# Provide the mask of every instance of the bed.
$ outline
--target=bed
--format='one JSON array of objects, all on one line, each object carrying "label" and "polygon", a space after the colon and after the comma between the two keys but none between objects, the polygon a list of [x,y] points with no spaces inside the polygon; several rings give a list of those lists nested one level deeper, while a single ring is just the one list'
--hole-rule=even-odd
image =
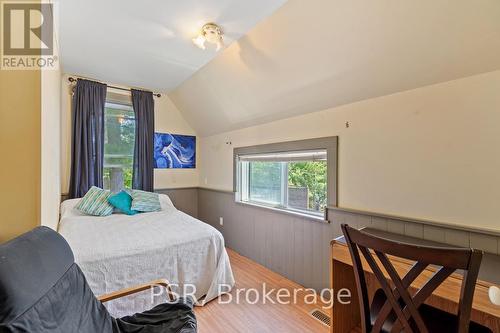
[{"label": "bed", "polygon": [[[193,286],[197,289],[194,293],[197,306],[202,306],[222,293],[227,292],[234,286],[234,279],[222,234],[211,226],[176,209],[168,197],[160,193],[162,211],[138,214],[132,216],[116,213],[106,217],[92,217],[79,212],[75,207],[80,199],[65,200],[61,205],[61,218],[58,231],[67,241],[73,250],[76,262],[83,271],[94,294],[99,295],[158,279],[167,279],[173,286],[173,291],[179,294],[192,293]],[[165,301],[166,295],[153,296],[149,290],[139,294],[110,302],[106,306],[114,316],[123,316],[143,311]]]}]

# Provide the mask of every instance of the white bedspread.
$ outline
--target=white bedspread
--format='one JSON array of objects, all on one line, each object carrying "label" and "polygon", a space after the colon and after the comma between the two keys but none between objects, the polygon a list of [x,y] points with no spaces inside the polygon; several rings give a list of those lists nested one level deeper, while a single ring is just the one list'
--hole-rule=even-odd
[{"label": "white bedspread", "polygon": [[[219,296],[219,285],[234,286],[234,279],[221,233],[211,226],[175,209],[166,195],[162,200],[162,212],[143,213],[132,216],[117,213],[107,217],[94,217],[83,215],[74,208],[79,199],[67,200],[62,204],[59,231],[69,243],[75,255],[75,260],[84,273],[89,284],[95,295],[100,295],[162,278],[180,287],[174,287],[174,292],[182,294],[184,284],[193,284],[196,288],[195,296],[198,300],[205,296],[197,305],[202,305]],[[123,316],[146,310],[165,301],[165,294],[152,298],[150,290],[139,294],[106,303],[108,309],[114,316]],[[223,287],[223,291],[228,291],[228,287]]]}]

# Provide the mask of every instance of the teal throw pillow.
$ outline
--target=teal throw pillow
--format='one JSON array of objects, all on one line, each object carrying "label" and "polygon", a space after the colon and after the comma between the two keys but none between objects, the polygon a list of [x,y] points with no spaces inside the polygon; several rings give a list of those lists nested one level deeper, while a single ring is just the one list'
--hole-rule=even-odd
[{"label": "teal throw pillow", "polygon": [[108,202],[114,207],[120,211],[128,215],[134,215],[138,213],[138,211],[134,210],[131,209],[132,202],[132,198],[126,191],[122,191],[108,198]]}]

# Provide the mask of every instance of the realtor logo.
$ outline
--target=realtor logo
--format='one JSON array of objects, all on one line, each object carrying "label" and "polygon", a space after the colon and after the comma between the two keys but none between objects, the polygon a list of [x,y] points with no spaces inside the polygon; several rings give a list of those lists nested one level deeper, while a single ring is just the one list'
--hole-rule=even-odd
[{"label": "realtor logo", "polygon": [[50,69],[55,67],[57,59],[54,55],[54,28],[53,7],[53,3],[27,2],[7,2],[1,2],[1,13],[2,25],[1,23],[2,50],[1,69],[20,69],[25,70],[46,68]]}]

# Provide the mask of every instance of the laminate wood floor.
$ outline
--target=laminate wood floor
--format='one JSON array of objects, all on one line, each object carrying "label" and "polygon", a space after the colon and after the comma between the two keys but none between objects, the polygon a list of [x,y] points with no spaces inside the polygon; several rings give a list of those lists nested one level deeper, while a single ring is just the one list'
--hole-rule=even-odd
[{"label": "laminate wood floor", "polygon": [[[254,293],[248,294],[251,296],[247,302],[241,293],[240,302],[236,305],[237,289],[243,289],[256,288],[262,295],[262,285],[266,282],[267,290],[285,288],[293,295],[293,290],[303,288],[298,284],[229,249],[228,250],[229,256],[236,282],[235,288],[231,291],[232,302],[228,304],[220,304],[217,299],[212,301],[204,307],[197,307],[195,310],[198,322],[198,333],[207,333],[222,332],[226,333],[237,332],[273,333],[306,332],[329,333],[329,328],[309,315],[312,310],[321,308],[323,304],[318,300],[317,304],[306,304],[303,296],[309,295],[306,291],[298,293],[297,304],[278,304],[275,290],[270,297],[276,304],[259,302],[255,304],[250,304],[256,300]],[[220,300],[229,301],[229,295],[223,295]],[[325,309],[325,313],[329,314],[329,310]]]}]

